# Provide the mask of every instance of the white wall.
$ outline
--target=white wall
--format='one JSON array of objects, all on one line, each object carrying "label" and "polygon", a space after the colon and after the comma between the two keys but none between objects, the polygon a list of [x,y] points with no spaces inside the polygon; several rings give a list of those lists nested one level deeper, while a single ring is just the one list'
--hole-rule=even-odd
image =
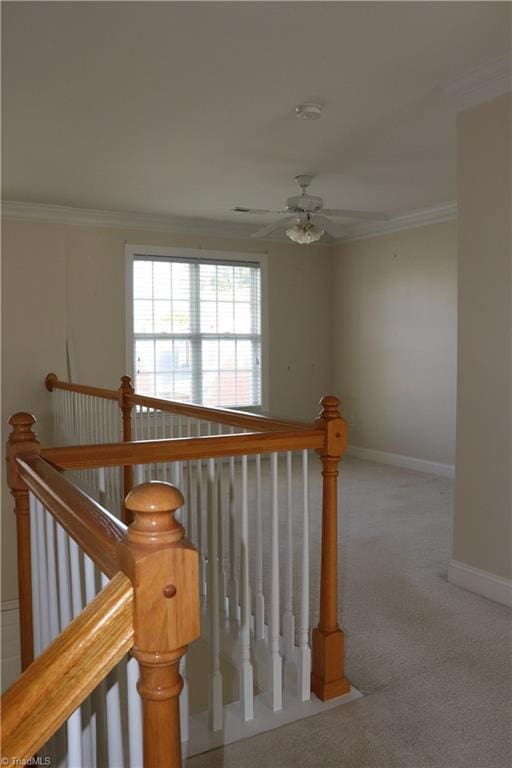
[{"label": "white wall", "polygon": [[[2,390],[2,430],[5,443],[7,420],[12,413],[21,410],[32,411],[38,419],[37,432],[43,442],[49,439],[51,396],[43,386],[45,374],[52,369],[62,378],[66,375],[65,340],[68,333],[74,338],[79,382],[115,388],[125,370],[124,243],[165,245],[247,252],[268,252],[269,274],[269,409],[275,416],[310,421],[317,415],[319,399],[330,390],[330,311],[328,297],[332,259],[327,248],[201,238],[165,233],[7,220],[3,222],[2,263],[3,303]],[[15,524],[3,478],[2,560],[2,600],[16,597]]]},{"label": "white wall", "polygon": [[[512,96],[508,94],[460,113],[458,121],[459,269],[458,324],[459,328],[457,436],[457,463],[453,552],[454,561],[506,579],[512,579],[512,449],[512,377],[511,373],[512,289],[511,283],[512,205],[511,184],[512,162],[512,137],[511,122]],[[451,578],[462,578],[463,570],[452,569]]]},{"label": "white wall", "polygon": [[344,415],[355,422],[349,433],[350,444],[366,449],[388,452],[444,464],[454,464],[454,450],[456,375],[456,303],[457,281],[456,222],[450,221],[345,243],[336,248],[332,288],[333,328],[334,391],[342,398]]}]

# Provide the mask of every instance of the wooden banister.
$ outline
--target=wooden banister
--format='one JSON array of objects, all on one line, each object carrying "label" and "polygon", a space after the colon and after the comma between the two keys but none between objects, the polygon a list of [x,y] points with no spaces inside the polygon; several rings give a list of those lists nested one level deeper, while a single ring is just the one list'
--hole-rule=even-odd
[{"label": "wooden banister", "polygon": [[65,390],[100,398],[118,401],[119,399],[119,394],[118,390],[112,390],[104,388],[99,388],[90,386],[71,383],[60,381],[55,373],[50,373],[46,376],[45,385],[50,392],[56,389]]},{"label": "wooden banister", "polygon": [[133,589],[130,580],[119,572],[112,580],[84,610],[49,646],[2,696],[2,765],[19,765],[33,756],[131,648],[133,643]]},{"label": "wooden banister", "polygon": [[142,441],[127,443],[87,445],[42,449],[41,454],[44,459],[61,469],[102,467],[195,459],[310,449],[320,449],[324,445],[325,437],[319,430],[310,428],[299,431],[253,433],[219,436],[208,436],[167,440]]},{"label": "wooden banister", "polygon": [[328,396],[321,400],[322,411],[315,425],[325,436],[325,443],[318,452],[322,460],[323,470],[321,570],[320,585],[320,614],[318,626],[313,630],[312,641],[312,690],[322,700],[334,698],[350,691],[351,685],[344,675],[344,637],[337,620],[337,588],[338,566],[337,483],[339,461],[346,449],[347,439],[347,427],[339,412],[340,401],[336,397]]},{"label": "wooden banister", "polygon": [[140,676],[137,687],[143,702],[143,740],[144,768],[156,768],[161,765],[170,768],[181,768],[181,754],[179,708],[179,694],[183,685],[179,672],[179,663],[188,643],[197,638],[200,632],[199,599],[199,576],[198,553],[184,537],[184,530],[174,517],[174,513],[184,502],[181,492],[169,484],[154,481],[137,486],[126,498],[125,503],[134,520],[130,526],[125,540],[119,547],[121,567],[130,578],[135,589],[134,612],[134,641],[133,654],[140,664]]},{"label": "wooden banister", "polygon": [[156,398],[135,394],[127,399],[134,405],[140,405],[160,410],[188,416],[193,418],[241,428],[253,429],[258,431],[275,430],[303,430],[308,424],[283,420],[276,420],[268,417],[263,414],[252,413],[219,407],[211,408],[194,404]]},{"label": "wooden banister", "polygon": [[272,419],[262,414],[251,413],[232,409],[220,408],[210,408],[194,404],[168,400],[142,395],[135,393],[132,386],[130,377],[122,376],[122,396],[119,390],[113,390],[82,385],[60,381],[55,373],[49,373],[45,380],[45,385],[48,390],[60,389],[101,398],[119,401],[121,396],[123,406],[132,409],[136,404],[157,410],[179,414],[201,420],[214,422],[241,428],[252,429],[259,431],[276,430],[303,430],[308,424],[293,421]]},{"label": "wooden banister", "polygon": [[18,580],[19,612],[21,647],[21,665],[23,671],[29,666],[33,658],[33,628],[31,578],[31,556],[30,533],[29,499],[28,488],[20,473],[17,459],[27,455],[37,455],[40,451],[40,445],[32,428],[36,420],[30,413],[21,412],[13,415],[9,420],[12,430],[9,436],[6,450],[7,472],[7,481],[14,500],[14,510],[16,515],[17,535],[17,558]]},{"label": "wooden banister", "polygon": [[25,484],[43,504],[90,558],[111,578],[119,569],[117,551],[117,545],[125,536],[126,526],[109,512],[68,481],[62,474],[38,455],[19,457],[17,463],[19,476]]}]

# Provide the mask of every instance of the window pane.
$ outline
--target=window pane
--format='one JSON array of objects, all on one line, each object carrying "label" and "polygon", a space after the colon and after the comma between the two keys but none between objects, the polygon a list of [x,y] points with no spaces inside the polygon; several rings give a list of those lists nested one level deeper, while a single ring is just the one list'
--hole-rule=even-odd
[{"label": "window pane", "polygon": [[171,305],[170,301],[156,300],[154,303],[154,333],[172,333],[172,322]]},{"label": "window pane", "polygon": [[205,301],[201,301],[200,311],[201,313],[201,333],[217,333],[217,306],[215,302]]},{"label": "window pane", "polygon": [[173,399],[173,394],[172,373],[156,373],[156,389],[155,396],[162,399]]},{"label": "window pane", "polygon": [[236,402],[243,404],[251,404],[253,400],[252,395],[252,376],[250,371],[238,371],[236,379]]},{"label": "window pane", "polygon": [[153,294],[155,299],[170,299],[171,281],[171,266],[169,262],[154,262],[153,271]]},{"label": "window pane", "polygon": [[219,404],[219,374],[216,372],[205,372],[203,375],[203,404],[207,406],[215,406]]},{"label": "window pane", "polygon": [[237,404],[236,389],[237,391],[237,374],[233,371],[229,371],[220,373],[220,394],[219,405],[232,406]]},{"label": "window pane", "polygon": [[235,293],[235,297],[237,301],[249,301],[251,297],[251,282],[253,269],[244,267],[234,267]]},{"label": "window pane", "polygon": [[251,319],[250,304],[237,302],[235,305],[235,318],[236,332],[242,334],[251,333]]},{"label": "window pane", "polygon": [[172,340],[155,340],[155,372],[170,372],[173,367],[173,344]]},{"label": "window pane", "polygon": [[190,265],[186,264],[172,263],[172,296],[173,300],[185,300],[189,301],[190,293]]},{"label": "window pane", "polygon": [[235,331],[233,313],[233,303],[219,302],[218,307],[218,333],[232,333]]},{"label": "window pane", "polygon": [[208,264],[206,265],[201,265],[199,270],[200,276],[200,294],[201,300],[216,300],[217,294],[216,282],[217,282],[217,266]]},{"label": "window pane", "polygon": [[154,371],[154,344],[153,340],[137,340],[135,345],[136,367],[136,372],[139,373],[150,372]]},{"label": "window pane", "polygon": [[218,340],[204,340],[202,343],[202,367],[203,371],[214,370],[212,371],[217,371],[219,367],[219,344]]},{"label": "window pane", "polygon": [[220,340],[220,369],[227,369],[234,370],[236,367],[236,361],[235,340]]},{"label": "window pane", "polygon": [[191,369],[191,365],[190,342],[185,340],[175,340],[174,343],[173,366],[175,371],[184,373],[190,377]]},{"label": "window pane", "polygon": [[152,298],[152,273],[153,265],[151,261],[139,261],[135,260],[133,264],[133,292],[134,298]]},{"label": "window pane", "polygon": [[253,365],[253,357],[252,342],[247,340],[238,340],[236,349],[237,365],[237,369],[251,369]]},{"label": "window pane", "polygon": [[134,333],[153,333],[153,305],[151,300],[136,300],[134,302]]},{"label": "window pane", "polygon": [[218,300],[221,301],[233,301],[234,273],[233,267],[219,265],[217,268],[217,278]]},{"label": "window pane", "polygon": [[191,329],[190,322],[190,305],[188,301],[176,300],[173,303],[172,319],[173,329],[173,333],[189,333]]},{"label": "window pane", "polygon": [[192,401],[192,382],[190,374],[185,372],[176,372],[174,375],[174,392],[171,399],[182,401]]}]

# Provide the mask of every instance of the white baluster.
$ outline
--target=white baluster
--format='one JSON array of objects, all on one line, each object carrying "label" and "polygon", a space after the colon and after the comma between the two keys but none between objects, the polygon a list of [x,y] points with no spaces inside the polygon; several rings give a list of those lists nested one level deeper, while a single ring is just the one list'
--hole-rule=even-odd
[{"label": "white baluster", "polygon": [[210,458],[208,462],[207,491],[207,519],[208,541],[208,601],[210,625],[210,657],[211,663],[209,697],[209,721],[210,729],[215,732],[223,728],[223,685],[220,667],[220,631],[219,598],[218,542],[217,497],[215,470],[215,460]]},{"label": "white baluster", "polygon": [[292,451],[286,452],[286,468],[287,490],[286,513],[286,547],[285,570],[284,608],[283,621],[283,635],[284,655],[286,662],[290,663],[295,660],[295,618],[293,612],[293,521],[292,498]]},{"label": "white baluster", "polygon": [[[105,680],[106,692],[105,700],[106,706],[107,730],[107,742],[108,766],[122,766],[124,762],[123,728],[122,724],[120,691],[119,680],[119,667],[114,667]],[[108,578],[102,573],[101,580],[102,587],[107,586],[109,582]]]},{"label": "white baluster", "polygon": [[41,617],[40,611],[41,611],[38,582],[40,577],[39,554],[38,531],[38,522],[37,518],[38,514],[37,501],[34,495],[30,492],[29,497],[30,531],[31,557],[31,588],[32,596],[34,659],[42,652]]},{"label": "white baluster", "polygon": [[[85,706],[83,710],[86,719],[86,723],[83,730],[84,736],[90,743],[90,748],[84,747],[84,760],[86,753],[90,763],[91,768],[96,768],[97,762],[97,719],[95,703],[92,696],[84,702]],[[94,563],[86,554],[83,555],[84,569],[85,603],[88,604],[93,600],[96,594],[95,572]]]},{"label": "white baluster", "polygon": [[45,520],[46,547],[47,557],[47,582],[49,613],[49,631],[50,643],[60,632],[59,623],[58,598],[55,546],[55,524],[53,518],[49,512],[45,510],[44,516]]},{"label": "white baluster", "polygon": [[255,640],[257,641],[265,639],[264,619],[265,607],[263,589],[263,558],[262,535],[262,514],[261,491],[261,457],[258,453],[255,458],[256,503],[256,575],[255,584],[256,588],[255,603]]},{"label": "white baluster", "polygon": [[[75,618],[80,614],[84,604],[82,593],[81,571],[80,564],[80,555],[78,546],[73,539],[69,536],[69,550],[71,599],[72,617]],[[72,727],[76,728],[77,734],[74,738],[78,737],[81,741],[81,751],[83,762],[85,768],[93,764],[93,760],[92,756],[95,749],[95,745],[91,743],[91,737],[88,722],[90,718],[90,699],[88,698],[83,703],[76,716],[76,721]],[[85,725],[82,731],[82,714]],[[73,764],[69,767],[73,768]]]},{"label": "white baluster", "polygon": [[105,468],[101,467],[97,469],[97,478],[99,497],[99,503],[104,506],[108,506],[108,503],[106,491],[106,483]]},{"label": "white baluster", "polygon": [[225,617],[228,617],[229,605],[227,590],[227,575],[225,567],[225,547],[224,524],[224,476],[222,458],[217,460],[217,475],[218,479],[217,488],[217,508],[218,530],[219,568],[219,582],[220,604],[220,610]]},{"label": "white baluster", "polygon": [[[204,539],[203,511],[202,494],[202,462],[200,459],[196,461],[196,505],[198,549],[199,553],[200,583],[200,593],[204,598],[207,589],[206,578],[206,549]],[[197,427],[198,437],[200,434],[200,422],[199,421]]]},{"label": "white baluster", "polygon": [[242,507],[240,541],[241,597],[241,620],[239,636],[240,648],[240,698],[242,710],[242,718],[244,722],[253,718],[253,671],[250,654],[250,627],[251,605],[249,577],[249,544],[248,521],[248,499],[247,458],[245,454],[242,458]]},{"label": "white baluster", "polygon": [[311,651],[309,643],[309,501],[308,478],[308,450],[302,450],[302,470],[303,512],[301,566],[300,603],[300,614],[298,630],[297,668],[298,674],[298,696],[300,701],[306,701],[310,699],[311,691],[310,683],[311,673]]},{"label": "white baluster", "polygon": [[269,639],[270,661],[270,682],[271,706],[274,711],[282,709],[282,660],[279,648],[279,618],[280,614],[279,605],[279,531],[278,488],[278,453],[271,453],[271,460],[272,519],[271,530],[271,594]]},{"label": "white baluster", "polygon": [[129,762],[130,768],[140,768],[143,764],[143,742],[142,735],[143,731],[142,722],[142,700],[137,691],[136,685],[140,675],[139,666],[137,660],[132,657],[128,660],[127,669],[127,696],[128,718]]},{"label": "white baluster", "polygon": [[[59,587],[60,631],[69,625],[73,617],[70,576],[70,563],[68,545],[68,537],[61,525],[57,524],[57,554]],[[82,768],[81,719],[81,710],[79,706],[70,716],[66,722],[67,740],[67,753],[68,765],[72,768]]]},{"label": "white baluster", "polygon": [[229,564],[230,568],[228,586],[229,608],[229,616],[231,620],[240,621],[239,588],[238,577],[236,567],[237,535],[236,503],[235,488],[235,458],[230,456],[229,461]]}]

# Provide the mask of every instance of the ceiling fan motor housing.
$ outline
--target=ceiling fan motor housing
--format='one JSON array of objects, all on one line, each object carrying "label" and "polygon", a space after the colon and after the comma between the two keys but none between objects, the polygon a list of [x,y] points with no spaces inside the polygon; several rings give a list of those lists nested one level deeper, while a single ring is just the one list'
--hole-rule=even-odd
[{"label": "ceiling fan motor housing", "polygon": [[287,199],[286,206],[287,211],[294,212],[299,212],[314,213],[320,211],[323,206],[323,201],[320,196],[307,195],[299,195],[290,197]]}]

